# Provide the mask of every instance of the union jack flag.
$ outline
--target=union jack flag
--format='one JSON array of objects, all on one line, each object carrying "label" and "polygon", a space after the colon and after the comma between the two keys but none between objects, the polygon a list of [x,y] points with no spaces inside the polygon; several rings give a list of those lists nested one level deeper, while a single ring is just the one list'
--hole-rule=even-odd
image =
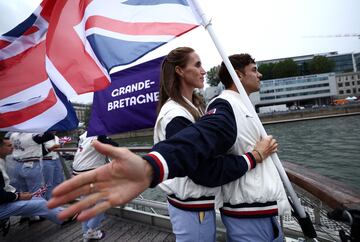
[{"label": "union jack flag", "polygon": [[199,26],[198,18],[194,14],[187,0],[67,0],[62,1],[44,0],[40,7],[26,20],[21,24],[1,37],[0,42],[0,69],[2,73],[0,77],[0,130],[35,132],[42,132],[48,130],[73,129],[78,123],[75,115],[67,99],[78,94],[96,91],[104,88],[110,84],[109,72],[112,67],[131,63],[158,47],[183,34]]},{"label": "union jack flag", "polygon": [[37,191],[36,191],[32,193],[32,196],[35,197],[40,197],[44,195],[48,189],[48,186],[46,185],[41,186]]},{"label": "union jack flag", "polygon": [[48,130],[67,130],[76,128],[78,124],[77,118],[72,106],[68,100],[57,88],[53,86],[46,72],[45,65],[45,39],[48,23],[54,3],[54,1],[44,1],[36,10],[33,14],[16,27],[0,37],[0,130],[34,132],[42,132]]},{"label": "union jack flag", "polygon": [[[109,85],[110,79],[108,73],[113,67],[132,63],[146,54],[175,38],[199,26],[199,22],[194,15],[187,0],[70,0],[65,1],[57,1],[52,16],[47,36],[46,48],[47,48],[46,68],[49,75],[62,92],[69,96],[102,89]],[[94,90],[89,90],[88,87],[94,87]]]}]

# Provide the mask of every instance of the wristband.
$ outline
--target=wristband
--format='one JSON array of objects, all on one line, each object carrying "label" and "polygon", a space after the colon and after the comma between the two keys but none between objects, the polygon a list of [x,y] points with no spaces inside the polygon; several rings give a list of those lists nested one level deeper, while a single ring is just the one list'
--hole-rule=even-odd
[{"label": "wristband", "polygon": [[256,152],[259,156],[261,160],[259,161],[262,162],[263,161],[263,157],[259,151],[255,149],[254,148],[253,152]]}]

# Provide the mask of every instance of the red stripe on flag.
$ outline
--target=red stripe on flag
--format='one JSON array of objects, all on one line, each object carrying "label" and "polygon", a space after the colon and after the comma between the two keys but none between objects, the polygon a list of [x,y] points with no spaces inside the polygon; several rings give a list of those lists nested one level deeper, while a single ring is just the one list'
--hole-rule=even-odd
[{"label": "red stripe on flag", "polygon": [[29,35],[38,31],[40,29],[36,26],[31,26],[30,28],[26,30],[23,34],[23,35],[27,36],[25,35]]},{"label": "red stripe on flag", "polygon": [[[70,0],[66,1],[57,1],[58,4],[55,6],[52,17],[58,21],[50,26],[47,35],[47,54],[52,63],[78,94],[80,94],[99,90],[105,88],[109,83],[108,79],[90,55],[85,50],[85,48],[81,40],[75,31],[74,26],[79,24],[83,16],[84,10],[89,2],[80,5],[80,0]],[[66,48],[59,48],[59,46],[66,46]],[[80,72],[79,70],[85,70]]]},{"label": "red stripe on flag", "polygon": [[47,110],[54,105],[57,101],[57,99],[55,93],[53,89],[52,88],[49,92],[48,96],[41,102],[25,108],[17,111],[8,112],[4,113],[0,113],[0,128],[10,127],[11,126],[16,125],[31,119],[39,115]]},{"label": "red stripe on flag", "polygon": [[0,94],[0,99],[2,99],[15,94],[37,84],[42,82],[48,78],[45,68],[45,42],[43,41],[36,46],[31,48],[26,51],[5,60],[0,61],[0,67],[1,71],[0,80],[1,85]]},{"label": "red stripe on flag", "polygon": [[51,0],[46,0],[42,1],[40,5],[41,5],[43,9],[42,10],[40,14],[47,22],[50,22],[51,13],[52,13],[54,6],[57,1]]},{"label": "red stripe on flag", "polygon": [[198,26],[199,25],[180,23],[164,23],[156,22],[150,23],[142,22],[144,23],[138,22],[126,22],[112,19],[101,16],[92,16],[87,19],[85,26],[86,31],[87,30],[95,27],[107,30],[114,32],[132,35],[167,35],[178,36],[184,33],[189,31]]},{"label": "red stripe on flag", "polygon": [[9,42],[4,40],[0,40],[0,50],[5,47],[9,45],[11,42]]}]

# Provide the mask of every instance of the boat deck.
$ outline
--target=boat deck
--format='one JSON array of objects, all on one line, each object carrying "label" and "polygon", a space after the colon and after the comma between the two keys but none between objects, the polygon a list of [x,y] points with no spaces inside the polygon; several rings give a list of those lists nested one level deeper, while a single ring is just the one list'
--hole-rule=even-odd
[{"label": "boat deck", "polygon": [[[5,237],[0,236],[0,241],[9,242],[23,241],[32,242],[46,242],[59,242],[82,241],[81,222],[75,222],[62,226],[58,225],[46,220],[30,225],[26,222],[21,224],[19,222],[19,217],[12,217],[10,231]],[[114,215],[107,215],[107,216],[102,225],[102,229],[106,232],[105,238],[101,241],[111,242],[112,241],[128,241],[137,242],[164,241],[171,242],[175,241],[175,237],[172,232],[162,229],[161,228],[124,219]]]}]

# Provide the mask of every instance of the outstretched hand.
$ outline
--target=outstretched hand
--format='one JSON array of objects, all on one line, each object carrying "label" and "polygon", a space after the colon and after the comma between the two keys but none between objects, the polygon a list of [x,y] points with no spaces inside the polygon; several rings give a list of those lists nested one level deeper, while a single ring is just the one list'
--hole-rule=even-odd
[{"label": "outstretched hand", "polygon": [[84,221],[110,208],[118,205],[122,205],[130,201],[136,197],[149,187],[152,180],[152,168],[144,159],[125,148],[120,148],[94,141],[93,146],[99,152],[111,158],[112,162],[96,169],[76,176],[62,183],[53,190],[52,197],[48,203],[48,208],[54,208],[70,202],[83,195],[87,195],[85,198],[73,204],[58,214],[61,221],[78,213],[80,213],[77,220]]}]

